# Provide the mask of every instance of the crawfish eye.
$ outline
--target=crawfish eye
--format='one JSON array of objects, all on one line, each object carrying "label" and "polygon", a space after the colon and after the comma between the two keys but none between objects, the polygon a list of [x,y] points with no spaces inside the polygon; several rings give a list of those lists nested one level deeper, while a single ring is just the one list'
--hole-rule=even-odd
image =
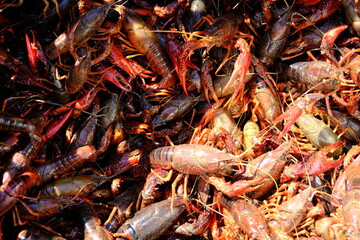
[{"label": "crawfish eye", "polygon": [[225,167],[225,162],[221,161],[219,165],[221,166],[219,167],[223,167],[221,168]]}]

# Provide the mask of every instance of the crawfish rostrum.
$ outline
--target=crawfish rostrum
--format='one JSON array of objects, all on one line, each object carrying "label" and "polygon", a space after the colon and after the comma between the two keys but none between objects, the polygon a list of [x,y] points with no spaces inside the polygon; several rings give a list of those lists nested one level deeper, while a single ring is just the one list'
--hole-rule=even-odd
[{"label": "crawfish rostrum", "polygon": [[185,0],[133,0],[123,1],[101,0],[58,0],[33,2],[29,0],[1,0],[0,7],[0,156],[0,239],[210,239],[360,239],[360,174],[360,69],[359,2],[354,0],[239,0],[235,1]]}]

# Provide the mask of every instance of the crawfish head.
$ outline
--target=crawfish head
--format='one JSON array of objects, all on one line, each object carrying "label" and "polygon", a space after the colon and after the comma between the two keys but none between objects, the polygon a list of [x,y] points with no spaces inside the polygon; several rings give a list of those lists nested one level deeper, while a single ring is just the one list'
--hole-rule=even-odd
[{"label": "crawfish head", "polygon": [[235,36],[238,31],[239,24],[241,23],[241,18],[234,13],[235,12],[231,12],[226,14],[225,14],[215,19],[213,23],[207,30],[207,34],[208,40],[214,44],[218,47],[222,45],[230,43],[230,42]]}]

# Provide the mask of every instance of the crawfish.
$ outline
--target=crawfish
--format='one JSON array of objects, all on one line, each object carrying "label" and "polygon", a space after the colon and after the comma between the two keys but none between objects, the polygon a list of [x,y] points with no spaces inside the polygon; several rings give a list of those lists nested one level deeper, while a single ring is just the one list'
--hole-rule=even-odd
[{"label": "crawfish", "polygon": [[174,85],[176,81],[176,77],[173,66],[171,66],[170,61],[164,51],[155,33],[148,28],[145,22],[135,13],[131,10],[123,6],[117,6],[116,10],[124,17],[123,27],[124,27],[128,35],[128,37],[133,46],[140,52],[146,56],[152,69],[156,72],[163,77],[158,86],[160,88],[168,88]]},{"label": "crawfish", "polygon": [[310,156],[305,163],[296,163],[285,167],[284,171],[281,176],[281,183],[289,179],[293,178],[309,176],[315,176],[338,166],[343,162],[343,157],[337,160],[333,160],[330,156],[334,151],[338,151],[337,149],[345,143],[342,142],[336,142],[328,146],[324,147]]},{"label": "crawfish", "polygon": [[79,21],[74,25],[70,33],[64,33],[60,35],[47,47],[46,54],[49,59],[54,59],[58,56],[72,49],[77,46],[83,45],[87,41],[96,33],[105,19],[106,16],[111,7],[116,3],[111,1],[110,3],[104,4],[92,10],[91,10],[81,17]]},{"label": "crawfish", "polygon": [[[230,12],[216,18],[212,24],[206,31],[206,38],[199,40],[192,40],[185,43],[182,48],[178,56],[179,60],[178,72],[180,73],[179,77],[183,87],[185,93],[187,93],[186,82],[186,76],[187,72],[186,63],[185,59],[186,59],[190,56],[192,52],[199,48],[215,46],[219,47],[231,43],[238,31],[239,26],[242,21],[240,17],[234,12]],[[246,70],[244,74],[246,74]]]},{"label": "crawfish", "polygon": [[253,147],[255,144],[253,141],[254,137],[260,132],[260,129],[258,125],[254,121],[250,120],[246,122],[243,128],[243,138],[244,148],[247,153],[252,154],[254,153]]},{"label": "crawfish", "polygon": [[[308,139],[316,146],[320,148],[334,144],[340,142],[337,136],[330,127],[329,127],[323,122],[310,114],[303,113],[296,121],[297,124],[306,137]],[[332,150],[331,155],[336,156],[340,155],[342,153],[342,149],[341,145]]]},{"label": "crawfish", "polygon": [[112,235],[105,227],[101,226],[101,221],[98,217],[90,203],[84,202],[80,208],[79,208],[81,219],[84,224],[84,240],[112,240],[114,239]]},{"label": "crawfish", "polygon": [[264,65],[268,67],[272,65],[274,60],[278,58],[286,46],[287,41],[289,36],[291,23],[291,18],[293,14],[292,10],[290,9],[281,17],[275,22],[269,30],[265,32],[265,36],[260,37],[261,42],[262,41],[257,50],[258,57],[264,64]]},{"label": "crawfish", "polygon": [[150,205],[136,212],[133,218],[129,219],[119,228],[118,232],[115,236],[125,237],[132,240],[151,240],[156,239],[159,237],[171,227],[183,212],[185,208],[185,206],[182,198],[174,198],[174,206],[171,210],[171,205],[172,199],[167,199]]},{"label": "crawfish", "polygon": [[346,132],[342,135],[346,138],[355,141],[359,141],[360,137],[360,120],[359,120],[348,114],[334,110],[332,110],[333,119],[332,117],[331,119],[332,124],[331,126],[339,124],[341,127]]},{"label": "crawfish", "polygon": [[276,214],[273,215],[271,221],[270,219],[269,224],[273,228],[278,229],[286,233],[288,233],[295,229],[299,223],[303,220],[307,213],[313,206],[311,201],[314,194],[316,190],[310,187],[292,197],[288,200],[277,207],[276,208]]},{"label": "crawfish", "polygon": [[34,158],[35,158],[40,149],[43,144],[42,142],[38,142],[35,146],[31,141],[25,148],[20,151],[13,154],[9,162],[6,167],[6,169],[3,175],[3,179],[2,180],[3,184],[11,180],[11,179],[19,170],[24,169],[28,166],[30,165],[30,161]]},{"label": "crawfish", "polygon": [[166,124],[168,122],[173,121],[184,116],[187,113],[196,105],[200,97],[196,97],[190,94],[189,95],[181,94],[171,99],[162,106],[159,112],[155,117],[152,122],[152,127],[155,128],[162,125]]},{"label": "crawfish", "polygon": [[41,140],[41,134],[47,120],[47,116],[36,117],[38,118],[26,119],[12,116],[4,112],[0,112],[0,131],[26,132],[29,133],[32,142],[35,144]]},{"label": "crawfish", "polygon": [[64,196],[75,196],[80,198],[88,196],[92,192],[96,190],[99,186],[103,184],[109,180],[109,178],[105,176],[87,175],[77,175],[79,176],[68,177],[64,177],[60,178],[53,182],[45,186],[45,187],[42,191],[44,195],[59,197]]},{"label": "crawfish", "polygon": [[43,239],[52,240],[66,240],[66,239],[58,235],[56,235],[47,231],[39,229],[28,229],[26,230],[22,230],[17,236],[17,240],[39,240]]},{"label": "crawfish", "polygon": [[247,194],[254,198],[258,198],[266,194],[269,190],[275,186],[275,182],[273,181],[278,181],[287,161],[287,156],[292,143],[292,141],[282,143],[277,149],[263,154],[248,163],[249,167],[246,170],[245,175],[258,178],[265,177],[259,184],[258,189],[253,192]]},{"label": "crawfish", "polygon": [[69,198],[62,197],[46,196],[42,196],[36,199],[22,199],[22,202],[17,204],[17,208],[18,208],[21,214],[21,219],[28,220],[32,220],[41,219],[53,216],[61,212],[68,207],[78,205],[80,200],[74,201],[73,197]]},{"label": "crawfish", "polygon": [[56,158],[55,161],[49,162],[45,164],[39,166],[37,169],[41,176],[42,182],[45,182],[55,177],[58,177],[65,173],[66,173],[73,169],[77,168],[81,166],[86,162],[95,162],[97,158],[96,151],[95,147],[91,145],[87,145],[79,148],[67,154],[65,154]]},{"label": "crawfish", "polygon": [[12,135],[6,138],[1,140],[0,145],[0,156],[1,156],[13,150],[13,149],[17,144],[19,140],[17,136],[16,135]]},{"label": "crawfish", "polygon": [[79,91],[82,87],[84,83],[88,81],[89,74],[91,66],[91,56],[90,51],[80,48],[81,52],[81,56],[78,56],[73,67],[71,68],[70,69],[68,78],[66,78],[65,84],[65,88],[67,92],[71,93],[75,93]]},{"label": "crawfish", "polygon": [[255,92],[255,97],[256,99],[259,103],[264,113],[266,119],[272,122],[282,113],[281,111],[281,107],[279,102],[278,99],[273,92],[261,78],[258,78],[256,87]]},{"label": "crawfish", "polygon": [[222,135],[225,139],[225,144],[230,151],[234,154],[235,154],[235,152],[241,148],[242,136],[242,134],[230,112],[223,109],[219,109],[221,110],[217,110],[212,119],[210,123],[212,130],[215,134],[216,135],[222,137]]},{"label": "crawfish", "polygon": [[293,80],[305,84],[308,88],[313,90],[332,91],[339,89],[340,83],[344,78],[344,77],[337,67],[327,62],[321,61],[313,61],[311,62],[298,62],[290,65],[286,71],[286,75]]},{"label": "crawfish", "polygon": [[109,220],[107,224],[104,226],[111,232],[116,232],[119,228],[133,213],[133,209],[135,208],[136,202],[138,198],[139,192],[140,194],[142,184],[137,184],[128,188],[121,194],[115,197],[115,198],[111,203],[115,205],[117,209],[117,214],[113,216],[113,218]]},{"label": "crawfish", "polygon": [[221,194],[219,194],[218,197],[220,204],[229,210],[240,228],[242,230],[250,237],[256,239],[263,240],[268,239],[272,239],[270,236],[270,230],[264,215],[260,212],[256,206],[250,202],[242,199],[236,200],[228,200]]},{"label": "crawfish", "polygon": [[223,152],[215,148],[203,145],[195,144],[183,144],[178,146],[163,147],[153,150],[150,154],[150,163],[153,168],[157,168],[157,167],[168,170],[172,169],[176,170],[181,173],[186,174],[202,174],[214,172],[218,172],[226,169],[226,162],[229,162],[233,160],[235,156]]},{"label": "crawfish", "polygon": [[351,0],[341,0],[341,2],[345,10],[347,20],[351,25],[358,35],[360,36],[360,23],[359,8],[359,4],[357,1]]},{"label": "crawfish", "polygon": [[2,216],[13,207],[16,203],[18,198],[25,195],[31,187],[35,186],[40,184],[40,177],[38,172],[34,169],[29,167],[27,171],[18,176],[15,177],[11,180],[4,184],[0,188],[0,200],[1,204],[0,211],[0,216]]}]

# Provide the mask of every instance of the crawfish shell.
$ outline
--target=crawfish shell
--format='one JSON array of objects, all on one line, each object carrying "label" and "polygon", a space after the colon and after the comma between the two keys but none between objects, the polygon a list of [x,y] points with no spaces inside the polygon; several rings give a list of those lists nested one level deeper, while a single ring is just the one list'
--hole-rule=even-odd
[{"label": "crawfish shell", "polygon": [[314,61],[310,62],[298,62],[290,65],[288,69],[288,76],[294,80],[307,85],[307,87],[313,90],[331,91],[335,90],[339,88],[340,80],[344,78],[339,70],[334,66],[329,63],[322,61]]}]

